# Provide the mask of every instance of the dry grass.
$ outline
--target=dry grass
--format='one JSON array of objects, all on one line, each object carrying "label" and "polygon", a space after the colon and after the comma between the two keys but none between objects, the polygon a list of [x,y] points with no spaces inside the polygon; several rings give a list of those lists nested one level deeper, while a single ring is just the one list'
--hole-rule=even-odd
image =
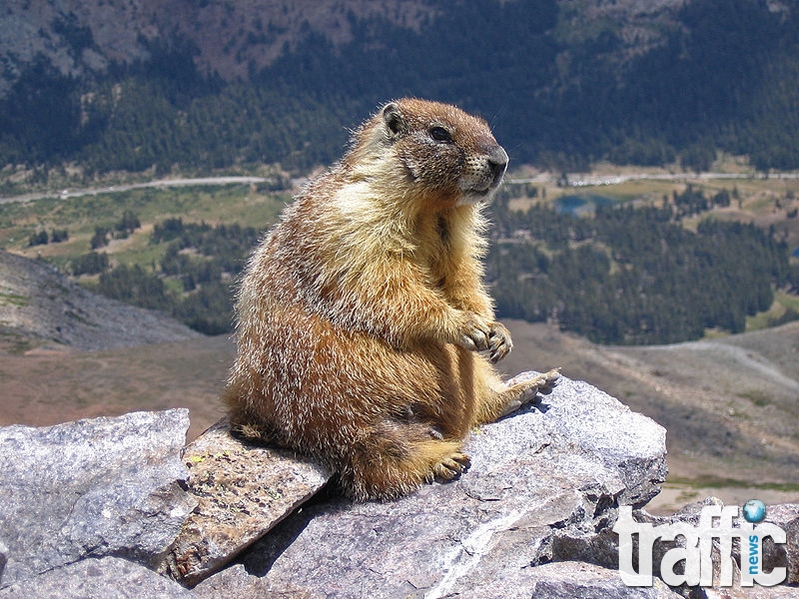
[{"label": "dry grass", "polygon": [[0,426],[14,423],[42,426],[89,417],[112,416],[139,410],[158,410],[176,407],[189,407],[191,422],[189,437],[193,438],[222,416],[223,411],[218,399],[233,357],[233,344],[226,336],[202,338],[184,342],[144,346],[128,349],[92,352],[34,349],[22,354],[9,353],[15,347],[0,348]]}]

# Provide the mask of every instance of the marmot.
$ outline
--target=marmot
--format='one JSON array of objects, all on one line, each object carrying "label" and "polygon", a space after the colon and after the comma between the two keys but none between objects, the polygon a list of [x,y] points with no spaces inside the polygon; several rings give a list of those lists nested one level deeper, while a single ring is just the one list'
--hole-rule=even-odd
[{"label": "marmot", "polygon": [[509,331],[495,319],[491,301],[482,282],[485,221],[480,208],[495,192],[507,167],[508,155],[494,138],[486,122],[447,104],[404,98],[387,104],[353,133],[350,148],[338,164],[303,189],[251,256],[239,285],[236,304],[237,356],[223,395],[234,431],[321,458],[337,473],[343,493],[356,500],[396,498],[427,482],[454,479],[469,467],[469,459],[462,451],[462,441],[471,428],[509,413],[551,388],[558,376],[556,370],[507,389],[492,365],[512,349]]}]

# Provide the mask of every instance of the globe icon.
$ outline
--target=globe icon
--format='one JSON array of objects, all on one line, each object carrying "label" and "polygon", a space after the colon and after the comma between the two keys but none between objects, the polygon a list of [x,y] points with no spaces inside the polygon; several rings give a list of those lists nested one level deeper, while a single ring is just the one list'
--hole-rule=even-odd
[{"label": "globe icon", "polygon": [[766,506],[762,501],[755,499],[747,501],[743,507],[743,515],[747,522],[754,523],[759,523],[765,518],[766,512]]}]

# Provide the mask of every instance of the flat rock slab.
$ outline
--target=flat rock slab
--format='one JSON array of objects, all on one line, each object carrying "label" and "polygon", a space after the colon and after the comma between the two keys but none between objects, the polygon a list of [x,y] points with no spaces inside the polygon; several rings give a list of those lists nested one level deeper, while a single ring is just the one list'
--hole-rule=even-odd
[{"label": "flat rock slab", "polygon": [[665,429],[595,388],[563,377],[556,388],[538,404],[473,433],[466,448],[472,459],[472,468],[454,483],[430,485],[396,502],[355,504],[340,499],[308,506],[282,523],[242,558],[248,572],[262,577],[263,587],[277,593],[314,597],[426,597],[469,596],[472,588],[492,589],[497,597],[513,596],[502,580],[514,581],[526,569],[558,559],[558,548],[570,544],[589,546],[616,518],[618,504],[642,505],[655,495],[666,475]]},{"label": "flat rock slab", "polygon": [[231,435],[228,423],[223,418],[186,448],[183,460],[189,471],[188,489],[199,504],[186,523],[177,541],[158,570],[189,586],[196,584],[216,571],[261,537],[323,487],[330,477],[330,473],[316,462],[288,451],[248,444]]},{"label": "flat rock slab", "polygon": [[189,422],[187,409],[176,409],[160,412],[137,412],[114,418],[99,418],[40,428],[14,425],[0,429],[0,543],[7,547],[7,562],[0,581],[0,589],[88,557],[121,556],[150,566],[170,547],[196,503],[181,487],[188,474],[180,459]]}]

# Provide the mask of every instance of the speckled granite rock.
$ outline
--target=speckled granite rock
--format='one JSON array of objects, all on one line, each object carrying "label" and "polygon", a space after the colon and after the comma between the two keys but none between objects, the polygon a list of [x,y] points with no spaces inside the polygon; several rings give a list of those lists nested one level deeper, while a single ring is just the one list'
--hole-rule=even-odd
[{"label": "speckled granite rock", "polygon": [[222,419],[186,448],[183,459],[189,471],[188,489],[198,504],[159,570],[188,585],[192,585],[209,576],[261,537],[323,487],[331,474],[314,461],[287,451],[250,445],[230,435],[229,424]]},{"label": "speckled granite rock", "polygon": [[34,598],[83,599],[190,599],[196,595],[177,583],[161,576],[141,565],[117,557],[105,557],[97,559],[90,558],[52,570],[34,578],[19,582],[0,590],[0,599],[30,599]]}]

